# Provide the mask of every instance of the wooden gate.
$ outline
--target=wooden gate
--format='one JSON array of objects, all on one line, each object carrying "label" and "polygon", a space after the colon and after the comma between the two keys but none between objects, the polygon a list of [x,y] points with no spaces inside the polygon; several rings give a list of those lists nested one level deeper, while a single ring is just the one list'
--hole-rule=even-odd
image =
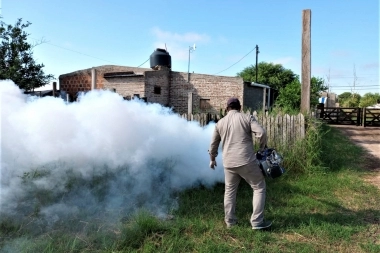
[{"label": "wooden gate", "polygon": [[369,126],[380,126],[380,109],[364,108],[363,109],[364,113],[363,118],[363,125],[364,127]]},{"label": "wooden gate", "polygon": [[362,109],[360,108],[350,108],[330,107],[320,108],[320,119],[325,122],[329,124],[341,124],[358,125],[356,126],[362,125],[361,117],[362,115]]},{"label": "wooden gate", "polygon": [[328,124],[341,124],[361,126],[380,126],[380,109],[368,108],[351,108],[329,107],[323,108],[317,108],[317,116],[323,121]]}]

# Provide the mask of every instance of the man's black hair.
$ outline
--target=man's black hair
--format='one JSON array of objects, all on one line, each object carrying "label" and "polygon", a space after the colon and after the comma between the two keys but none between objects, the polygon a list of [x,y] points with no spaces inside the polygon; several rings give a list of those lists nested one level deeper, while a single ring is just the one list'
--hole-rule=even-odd
[{"label": "man's black hair", "polygon": [[233,110],[240,110],[241,109],[241,105],[237,103],[232,103],[227,107]]}]

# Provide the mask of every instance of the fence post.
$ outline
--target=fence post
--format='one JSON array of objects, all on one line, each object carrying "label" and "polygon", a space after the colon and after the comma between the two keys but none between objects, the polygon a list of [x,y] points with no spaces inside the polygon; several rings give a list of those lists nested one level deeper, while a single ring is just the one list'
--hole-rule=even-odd
[{"label": "fence post", "polygon": [[360,124],[361,116],[360,118],[361,115],[360,114],[361,108],[358,107],[357,110],[357,121],[356,126],[362,125]]}]

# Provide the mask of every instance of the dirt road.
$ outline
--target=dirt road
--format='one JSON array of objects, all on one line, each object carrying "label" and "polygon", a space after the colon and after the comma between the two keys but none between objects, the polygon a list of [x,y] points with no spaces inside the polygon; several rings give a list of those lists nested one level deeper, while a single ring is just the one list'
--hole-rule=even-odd
[{"label": "dirt road", "polygon": [[366,159],[365,168],[370,171],[374,172],[374,176],[366,178],[366,182],[367,181],[377,186],[380,190],[380,127],[365,127],[350,125],[331,125],[338,129],[352,140],[356,144],[362,147],[368,151]]}]

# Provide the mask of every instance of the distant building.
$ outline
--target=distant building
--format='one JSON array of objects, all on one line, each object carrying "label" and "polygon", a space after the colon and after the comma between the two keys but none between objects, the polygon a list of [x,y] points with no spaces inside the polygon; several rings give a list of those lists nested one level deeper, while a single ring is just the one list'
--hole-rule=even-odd
[{"label": "distant building", "polygon": [[24,94],[25,94],[33,96],[42,97],[51,96],[58,97],[60,96],[60,92],[61,91],[57,90],[57,83],[53,81],[52,90],[48,90],[32,91],[25,91]]},{"label": "distant building", "polygon": [[244,108],[250,108],[254,110],[260,110],[269,108],[273,103],[273,94],[269,86],[247,82],[244,82],[242,78],[171,71],[171,58],[167,51],[162,49],[158,49],[150,56],[151,69],[122,66],[108,65],[100,66],[77,71],[59,76],[60,91],[64,91],[74,100],[78,93],[95,89],[100,89],[111,90],[121,95],[126,99],[132,99],[136,97],[143,99],[147,102],[163,104],[161,105],[172,107],[175,112],[182,113],[195,113],[199,112],[216,113],[225,109],[227,99],[231,97],[236,97],[241,101]]},{"label": "distant building", "polygon": [[339,104],[335,101],[337,101],[337,95],[334,93],[333,93],[325,92],[325,91],[320,93],[320,98],[319,102],[323,101],[324,107],[339,107]]}]

